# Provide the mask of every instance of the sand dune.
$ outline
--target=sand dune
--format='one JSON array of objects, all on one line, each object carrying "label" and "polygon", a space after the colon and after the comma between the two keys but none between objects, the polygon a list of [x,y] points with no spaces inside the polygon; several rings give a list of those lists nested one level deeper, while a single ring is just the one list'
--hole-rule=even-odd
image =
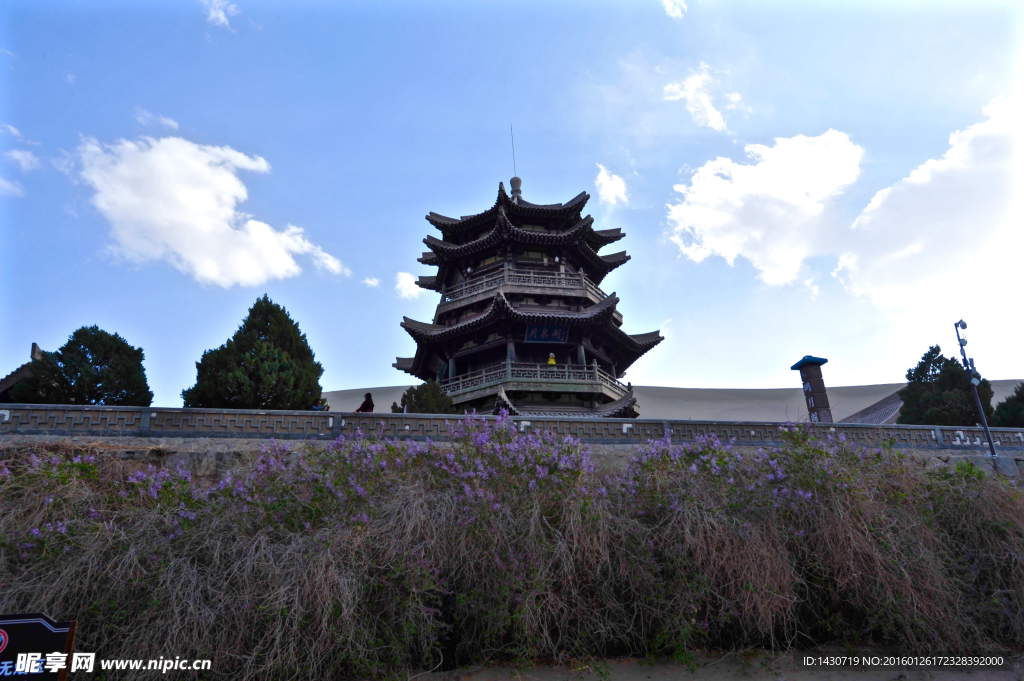
[{"label": "sand dune", "polygon": [[[807,420],[807,411],[800,387],[772,389],[709,389],[654,386],[632,386],[641,408],[641,418],[731,421],[799,422]],[[837,422],[883,400],[905,386],[905,383],[827,387],[834,418]],[[376,412],[390,412],[391,403],[399,401],[407,385],[329,391],[324,393],[334,411],[354,411],[360,404],[366,391],[372,393]],[[1012,392],[1021,379],[992,381],[994,391],[993,406]]]}]

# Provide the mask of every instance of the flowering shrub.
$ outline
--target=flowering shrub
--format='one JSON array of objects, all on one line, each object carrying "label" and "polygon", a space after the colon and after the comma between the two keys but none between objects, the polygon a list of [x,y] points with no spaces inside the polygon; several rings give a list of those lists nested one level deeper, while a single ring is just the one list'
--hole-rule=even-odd
[{"label": "flowering shrub", "polygon": [[585,447],[573,439],[518,433],[508,418],[486,421],[469,418],[452,423],[448,443],[390,441],[372,434],[322,445],[267,445],[250,468],[211,485],[194,481],[187,471],[136,467],[92,453],[61,449],[4,452],[0,464],[0,612],[38,611],[79,621],[79,648],[108,657],[184,656],[213,659],[213,673],[234,678],[370,676],[490,660],[558,660],[620,654],[668,654],[683,658],[695,647],[788,646],[836,640],[894,642],[909,650],[1020,650],[1024,641],[1024,503],[1016,489],[971,467],[926,470],[891,451],[860,452],[841,442],[818,442],[794,427],[778,450],[738,451],[711,438],[688,445],[650,442],[615,476],[597,476]]}]

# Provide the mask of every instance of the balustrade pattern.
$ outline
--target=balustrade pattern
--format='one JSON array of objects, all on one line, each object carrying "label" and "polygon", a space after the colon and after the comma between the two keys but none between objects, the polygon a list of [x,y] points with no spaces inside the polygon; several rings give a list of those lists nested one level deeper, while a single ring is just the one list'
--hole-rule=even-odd
[{"label": "balustrade pattern", "polygon": [[549,274],[541,274],[533,271],[505,268],[499,272],[465,282],[446,291],[442,303],[452,302],[504,285],[516,285],[543,288],[582,289],[591,292],[598,301],[605,298],[606,294],[582,273],[574,274],[561,273]]},{"label": "balustrade pattern", "polygon": [[613,376],[596,366],[590,365],[557,365],[507,362],[493,365],[467,374],[441,380],[440,386],[450,397],[506,382],[523,382],[553,384],[598,384],[607,387],[617,398],[626,394],[627,388]]},{"label": "balustrade pattern", "polygon": [[[96,436],[245,438],[295,440],[315,439],[322,440],[354,436],[357,430],[386,437],[440,440],[448,440],[448,425],[464,417],[452,415],[327,413],[298,411],[267,411],[0,404],[0,435]],[[668,437],[673,442],[693,442],[710,437],[742,446],[778,446],[788,425],[777,423],[716,422],[640,419],[523,417],[512,418],[520,432],[548,431],[560,437],[570,436],[587,443],[635,445]],[[814,437],[822,439],[832,437],[873,450],[891,441],[897,448],[978,451],[983,453],[987,450],[982,429],[900,425],[804,424]],[[1024,429],[995,428],[991,431],[998,451],[1024,459]],[[480,417],[476,419],[493,421],[495,417]]]}]

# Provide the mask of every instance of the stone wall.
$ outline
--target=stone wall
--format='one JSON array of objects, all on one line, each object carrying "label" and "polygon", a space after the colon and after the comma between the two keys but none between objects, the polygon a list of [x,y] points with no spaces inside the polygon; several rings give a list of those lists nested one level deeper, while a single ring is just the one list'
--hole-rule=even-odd
[{"label": "stone wall", "polygon": [[[72,445],[98,447],[119,458],[176,467],[181,464],[203,477],[220,476],[225,470],[241,468],[272,439],[296,445],[301,441],[329,442],[341,436],[352,437],[358,431],[390,438],[441,441],[449,440],[448,424],[461,418],[453,415],[328,413],[305,411],[272,411],[0,404],[0,447],[69,441]],[[668,437],[673,443],[694,442],[697,438],[715,436],[744,450],[780,445],[786,424],[638,419],[573,419],[513,417],[520,432],[549,431],[559,436],[571,436],[589,444],[597,468],[608,471],[619,467],[643,443]],[[918,460],[951,463],[969,459],[986,470],[1015,478],[1024,477],[1024,429],[992,429],[998,456],[991,458],[981,428],[954,428],[927,426],[832,424],[804,425],[818,438],[832,436],[873,450],[891,441],[895,447]]]}]

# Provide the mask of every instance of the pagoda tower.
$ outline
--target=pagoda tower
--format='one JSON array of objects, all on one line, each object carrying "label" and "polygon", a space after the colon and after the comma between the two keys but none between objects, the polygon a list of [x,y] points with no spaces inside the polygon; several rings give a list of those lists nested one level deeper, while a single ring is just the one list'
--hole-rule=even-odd
[{"label": "pagoda tower", "polygon": [[594,230],[592,217],[580,215],[590,196],[584,191],[565,204],[534,205],[522,199],[520,178],[511,179],[511,198],[499,182],[497,201],[488,211],[456,219],[431,212],[425,219],[441,232],[441,239],[429,235],[423,240],[429,249],[418,262],[439,268],[435,276],[420,277],[417,285],[442,295],[431,324],[405,318],[401,325],[417,343],[415,357],[397,359],[393,366],[424,380],[436,380],[460,409],[494,414],[503,408],[517,415],[635,417],[641,413],[631,387],[619,381],[631,364],[663,339],[658,331],[635,335],[624,333],[616,295],[603,292],[599,286],[608,273],[631,259],[625,252],[599,256],[599,249],[624,237],[620,229]]}]

